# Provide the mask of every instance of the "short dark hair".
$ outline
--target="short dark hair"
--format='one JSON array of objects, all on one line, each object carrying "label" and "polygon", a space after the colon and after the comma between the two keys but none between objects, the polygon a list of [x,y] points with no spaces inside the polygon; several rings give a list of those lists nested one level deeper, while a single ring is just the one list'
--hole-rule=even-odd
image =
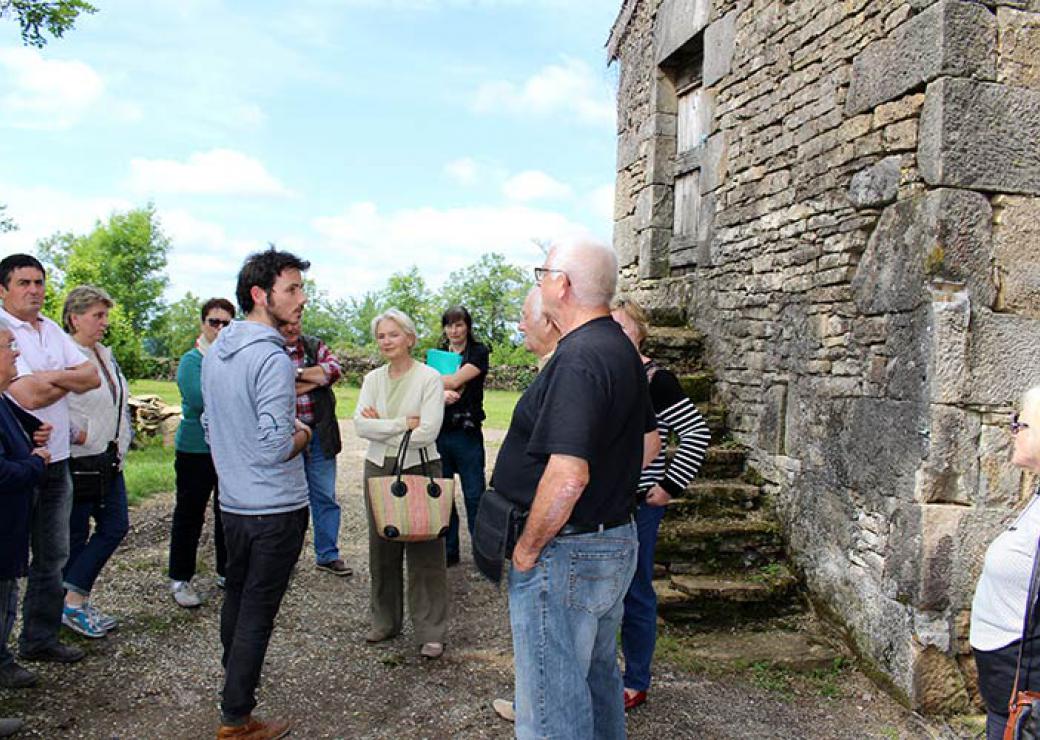
[{"label": "short dark hair", "polygon": [[[463,321],[467,327],[467,345],[477,343],[473,333],[473,321],[470,313],[463,305],[458,305],[449,308],[442,314],[441,321],[442,328],[459,321]],[[442,338],[442,347],[448,349],[448,340],[446,334]]]},{"label": "short dark hair", "polygon": [[46,271],[40,261],[31,255],[21,253],[17,253],[5,257],[0,263],[0,285],[8,289],[11,273],[17,269],[22,268],[29,267],[37,269],[46,277]]},{"label": "short dark hair", "polygon": [[278,251],[272,243],[269,249],[249,255],[239,273],[236,290],[236,298],[243,313],[250,314],[255,307],[250,288],[255,286],[260,287],[269,295],[279,275],[286,269],[297,269],[303,272],[310,268],[310,263],[288,252]]},{"label": "short dark hair", "polygon": [[228,300],[221,297],[209,298],[202,306],[201,311],[201,320],[205,320],[208,314],[215,309],[220,309],[226,311],[230,316],[235,317],[235,306]]}]

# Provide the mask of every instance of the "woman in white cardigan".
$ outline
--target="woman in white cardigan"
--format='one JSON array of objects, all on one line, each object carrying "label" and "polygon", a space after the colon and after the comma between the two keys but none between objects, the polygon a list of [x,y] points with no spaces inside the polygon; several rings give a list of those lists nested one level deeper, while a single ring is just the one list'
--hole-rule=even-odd
[{"label": "woman in white cardigan", "polygon": [[[369,440],[364,467],[365,490],[369,477],[391,475],[403,434],[411,429],[411,437],[403,462],[404,473],[420,472],[420,449],[424,449],[430,464],[427,472],[440,477],[440,462],[435,443],[443,418],[443,387],[437,371],[412,359],[411,352],[417,341],[415,325],[407,315],[396,309],[391,309],[372,319],[372,332],[387,363],[365,375],[354,415],[354,423],[359,436]],[[408,606],[416,637],[424,657],[439,658],[443,653],[447,630],[449,607],[444,539],[403,543],[385,540],[376,532],[373,515],[366,495],[371,583],[370,611],[372,624],[365,640],[375,643],[393,638],[401,632],[403,621],[403,559],[408,558]]]},{"label": "woman in white cardigan", "polygon": [[[80,286],[69,292],[64,303],[63,322],[65,329],[97,370],[102,382],[98,388],[81,394],[70,393],[67,397],[72,431],[70,467],[73,478],[73,504],[70,515],[70,553],[62,574],[66,590],[63,625],[88,638],[101,638],[117,626],[117,619],[94,608],[89,599],[96,578],[127,533],[129,526],[127,495],[122,469],[131,438],[127,382],[114,359],[111,350],[100,343],[109,325],[109,314],[114,302],[104,290],[91,286]],[[95,528],[90,531],[91,519]]]}]

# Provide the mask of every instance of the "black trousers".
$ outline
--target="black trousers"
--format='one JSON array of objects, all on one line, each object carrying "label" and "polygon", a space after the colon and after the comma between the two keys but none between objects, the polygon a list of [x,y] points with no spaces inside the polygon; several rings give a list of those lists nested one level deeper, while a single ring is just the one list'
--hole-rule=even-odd
[{"label": "black trousers", "polygon": [[271,515],[245,516],[223,513],[228,558],[226,576],[226,588],[221,617],[221,636],[225,674],[221,708],[223,723],[240,724],[256,706],[255,694],[275,620],[292,573],[301,551],[309,519],[309,509],[305,507],[291,512]]},{"label": "black trousers", "polygon": [[[979,678],[979,692],[985,702],[987,713],[987,738],[1001,738],[1008,718],[1008,707],[1014,683],[1020,641],[1017,640],[1009,645],[994,651],[973,651]],[[1023,654],[1021,675],[1019,681],[1019,690],[1040,691],[1040,638],[1034,629],[1034,635],[1027,640]]]},{"label": "black trousers", "polygon": [[226,575],[226,548],[222,523],[218,502],[218,479],[211,455],[207,453],[190,453],[177,451],[175,455],[176,501],[173,517],[169,558],[169,575],[172,580],[190,581],[196,573],[197,550],[204,522],[207,505],[212,495],[216,568],[218,575]]}]

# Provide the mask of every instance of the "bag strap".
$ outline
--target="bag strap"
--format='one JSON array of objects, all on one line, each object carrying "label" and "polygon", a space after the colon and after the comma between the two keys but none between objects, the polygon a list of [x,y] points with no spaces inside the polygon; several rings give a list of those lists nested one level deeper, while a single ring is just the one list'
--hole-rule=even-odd
[{"label": "bag strap", "polygon": [[425,446],[419,449],[420,463],[421,461],[422,474],[429,479],[431,484],[435,483],[434,477],[430,468],[428,456]]},{"label": "bag strap", "polygon": [[391,475],[395,476],[398,482],[402,478],[403,463],[407,450],[408,443],[413,430],[409,429],[403,434],[401,442],[399,446],[398,451],[393,470],[391,471]]},{"label": "bag strap", "polygon": [[1015,678],[1010,699],[1009,708],[1013,710],[1018,689],[1025,642],[1030,632],[1035,614],[1035,605],[1040,587],[1040,540],[1038,540],[1037,551],[1034,555],[1033,566],[1030,579],[1025,613],[1023,621],[1023,628],[1017,658]]},{"label": "bag strap", "polygon": [[115,359],[113,355],[112,359],[116,371],[114,379],[103,358],[95,345],[92,349],[93,353],[97,360],[105,380],[116,403],[116,414],[117,424],[113,441],[118,447],[118,443],[121,430],[122,414],[122,409],[124,390],[120,369],[115,364]]}]

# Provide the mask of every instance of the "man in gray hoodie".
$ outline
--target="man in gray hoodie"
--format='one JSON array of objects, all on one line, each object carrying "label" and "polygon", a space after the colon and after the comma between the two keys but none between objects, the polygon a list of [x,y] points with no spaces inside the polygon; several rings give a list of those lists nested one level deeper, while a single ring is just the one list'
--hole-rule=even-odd
[{"label": "man in gray hoodie", "polygon": [[302,275],[310,263],[273,248],[249,256],[238,276],[236,297],[246,320],[234,322],[221,333],[202,363],[203,422],[220,482],[219,500],[227,551],[226,590],[221,617],[221,636],[225,674],[218,737],[266,740],[283,737],[290,730],[288,721],[254,719],[255,694],[274,621],[300,553],[308,521],[308,491],[301,452],[310,443],[311,430],[296,419],[295,369],[284,348],[280,327],[300,320],[306,299]]}]

